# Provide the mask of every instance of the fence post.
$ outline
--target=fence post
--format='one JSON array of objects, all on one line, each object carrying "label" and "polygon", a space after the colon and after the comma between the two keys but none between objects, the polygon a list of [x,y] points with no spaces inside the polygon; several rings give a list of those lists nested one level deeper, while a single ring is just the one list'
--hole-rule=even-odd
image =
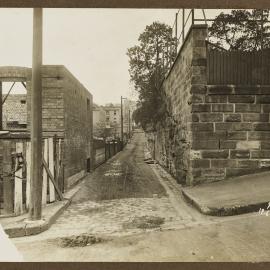
[{"label": "fence post", "polygon": [[2,140],[3,146],[3,169],[4,173],[3,182],[3,198],[4,202],[3,207],[4,207],[4,211],[6,214],[10,214],[14,212],[14,178],[11,176],[7,174],[13,171],[11,152],[10,150],[11,148],[11,142]]},{"label": "fence post", "polygon": [[30,177],[31,159],[31,143],[30,141],[26,143],[26,168],[27,166],[26,173],[26,209],[29,209],[31,193],[30,186]]},{"label": "fence post", "polygon": [[[49,154],[49,160],[48,158],[49,164],[48,163],[49,169],[53,177],[54,177],[54,151],[53,138],[49,138],[48,140]],[[55,189],[53,184],[51,180],[49,182],[49,200],[50,202],[54,202],[55,200]]]},{"label": "fence post", "polygon": [[[14,213],[17,214],[21,214],[23,211],[23,203],[22,184],[22,169],[20,166],[18,157],[16,157],[15,168],[16,172],[15,173],[15,178],[14,197]],[[16,154],[22,154],[23,152],[23,144],[22,142],[18,142],[17,144],[16,142]]]},{"label": "fence post", "polygon": [[[43,180],[42,197],[42,205],[46,205],[47,203],[47,190],[48,180],[48,176],[46,171],[44,167],[43,170]],[[44,139],[43,156],[45,161],[48,162],[48,139]]]}]

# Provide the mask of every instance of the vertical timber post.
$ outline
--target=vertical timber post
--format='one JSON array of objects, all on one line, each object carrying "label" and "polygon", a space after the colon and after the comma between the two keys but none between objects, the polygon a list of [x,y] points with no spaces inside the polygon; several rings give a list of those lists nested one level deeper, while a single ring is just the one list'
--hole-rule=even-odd
[{"label": "vertical timber post", "polygon": [[185,10],[183,7],[182,12],[182,43],[184,43],[185,37]]},{"label": "vertical timber post", "polygon": [[129,113],[128,120],[128,128],[129,134],[129,138],[131,138],[131,132],[130,121],[131,123],[130,118],[130,110],[129,108],[128,115]]},{"label": "vertical timber post", "polygon": [[2,106],[3,108],[2,103],[2,81],[0,81],[0,130],[4,129],[3,128],[3,111]]},{"label": "vertical timber post", "polygon": [[42,76],[41,72],[42,62],[42,8],[33,8],[33,43],[32,66],[32,80],[31,103],[31,168],[30,173],[31,197],[30,202],[29,215],[30,219],[35,220],[41,219],[42,209]]},{"label": "vertical timber post", "polygon": [[121,95],[121,150],[123,150],[123,144],[124,146],[123,141],[123,112],[122,103],[122,99],[123,99]]},{"label": "vertical timber post", "polygon": [[174,42],[176,42],[175,49],[177,55],[178,40],[178,11],[175,16],[175,37],[176,41]]}]

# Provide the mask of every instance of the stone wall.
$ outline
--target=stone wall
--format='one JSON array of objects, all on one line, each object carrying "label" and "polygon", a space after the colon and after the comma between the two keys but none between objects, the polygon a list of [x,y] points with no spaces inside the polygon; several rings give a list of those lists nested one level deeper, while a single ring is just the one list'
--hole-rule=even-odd
[{"label": "stone wall", "polygon": [[193,156],[197,158],[192,161],[193,175],[193,182],[195,183],[221,180],[225,178],[248,174],[270,169],[270,125],[269,121],[270,103],[270,86],[256,86],[250,87],[237,85],[235,86],[213,86],[207,85],[200,94],[196,95],[196,99],[199,103],[195,105],[195,110],[193,114],[193,137],[192,146]]},{"label": "stone wall", "polygon": [[167,106],[168,116],[165,121],[158,123],[156,130],[147,133],[149,147],[153,157],[181,183],[187,185],[194,185],[205,182],[217,181],[236,176],[254,173],[270,169],[270,123],[269,119],[270,107],[270,86],[216,85],[207,85],[206,68],[207,64],[205,40],[207,31],[206,26],[200,26],[196,25],[191,28],[172,68],[162,84],[165,95],[164,101]]},{"label": "stone wall", "polygon": [[149,146],[153,155],[157,161],[169,171],[180,183],[189,183],[192,179],[190,149],[192,141],[192,126],[189,124],[192,120],[192,108],[191,104],[194,100],[194,94],[200,92],[206,83],[206,50],[205,41],[207,28],[203,25],[195,25],[190,30],[169,73],[163,82],[162,86],[165,96],[164,101],[166,105],[169,117],[163,122],[159,123],[156,128],[157,132],[150,132],[147,134]]}]

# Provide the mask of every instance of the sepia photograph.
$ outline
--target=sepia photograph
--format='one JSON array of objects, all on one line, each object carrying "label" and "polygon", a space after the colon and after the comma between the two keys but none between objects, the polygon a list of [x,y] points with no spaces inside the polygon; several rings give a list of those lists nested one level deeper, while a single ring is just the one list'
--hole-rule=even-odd
[{"label": "sepia photograph", "polygon": [[0,7],[0,240],[0,262],[246,262],[270,262],[270,9],[260,7],[251,9],[167,8],[57,8],[28,7]]}]

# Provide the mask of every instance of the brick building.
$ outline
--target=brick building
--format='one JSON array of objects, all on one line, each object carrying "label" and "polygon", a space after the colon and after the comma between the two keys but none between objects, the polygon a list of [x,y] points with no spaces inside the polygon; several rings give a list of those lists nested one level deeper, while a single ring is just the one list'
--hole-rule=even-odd
[{"label": "brick building", "polygon": [[[14,130],[25,130],[27,127],[27,109],[26,98],[26,94],[9,94],[5,101],[2,114],[3,114],[3,129]],[[5,97],[5,95],[3,95],[3,100]]]},{"label": "brick building", "polygon": [[[62,160],[64,167],[64,188],[67,189],[84,176],[86,172],[92,168],[94,159],[93,152],[93,128],[92,109],[93,99],[91,93],[63,66],[43,66],[42,71],[42,92],[43,96],[42,111],[42,126],[44,138],[56,136],[63,139],[62,152]],[[30,115],[31,105],[31,69],[19,67],[0,67],[0,81],[11,81],[22,82],[26,83],[27,93],[26,101],[27,105],[27,130],[30,131],[31,121]]]}]

